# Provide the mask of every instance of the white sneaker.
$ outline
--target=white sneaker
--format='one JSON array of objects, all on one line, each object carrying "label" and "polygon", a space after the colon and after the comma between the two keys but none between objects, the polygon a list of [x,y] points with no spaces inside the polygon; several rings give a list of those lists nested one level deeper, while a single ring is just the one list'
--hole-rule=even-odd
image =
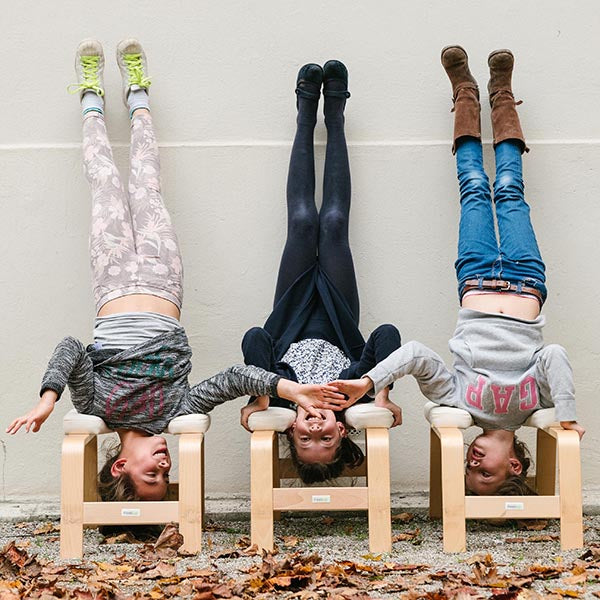
[{"label": "white sneaker", "polygon": [[123,83],[123,103],[128,106],[127,98],[130,90],[148,89],[151,84],[151,80],[147,75],[147,62],[145,53],[139,41],[131,38],[120,41],[117,47],[116,56]]},{"label": "white sneaker", "polygon": [[101,44],[97,39],[90,38],[81,41],[76,50],[75,63],[75,69],[77,77],[77,83],[71,85],[67,88],[70,93],[79,93],[81,98],[86,91],[91,91],[100,96],[104,96],[104,91],[103,72],[105,63],[103,49]]}]

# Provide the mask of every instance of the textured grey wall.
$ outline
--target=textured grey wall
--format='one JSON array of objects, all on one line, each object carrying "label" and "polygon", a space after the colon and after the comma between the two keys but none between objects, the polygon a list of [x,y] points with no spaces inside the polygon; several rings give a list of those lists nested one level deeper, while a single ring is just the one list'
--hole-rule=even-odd
[{"label": "textured grey wall", "polygon": [[[579,1],[577,9],[558,1],[367,2],[207,1],[85,3],[63,0],[59,3],[19,2],[4,7],[0,63],[3,90],[0,117],[0,239],[2,302],[2,341],[0,345],[1,405],[5,423],[35,402],[42,370],[54,345],[67,333],[89,341],[93,319],[87,255],[90,198],[80,167],[80,122],[76,99],[67,95],[64,87],[73,80],[73,52],[80,38],[92,35],[103,41],[107,55],[107,120],[121,166],[126,164],[127,116],[122,104],[113,48],[121,37],[136,35],[145,43],[154,80],[150,98],[161,144],[165,196],[179,234],[186,267],[184,322],[194,351],[192,382],[240,359],[239,341],[246,328],[263,322],[268,313],[285,229],[284,193],[288,155],[294,128],[294,86],[296,71],[303,62],[340,58],[348,64],[352,95],[346,111],[353,181],[352,239],[362,299],[362,327],[366,333],[381,322],[396,322],[405,340],[420,339],[448,359],[447,342],[453,331],[457,306],[452,265],[455,255],[458,194],[450,148],[450,89],[438,59],[442,45],[459,42],[467,48],[482,91],[484,138],[491,137],[485,90],[487,53],[498,47],[511,47],[517,56],[516,95],[526,101],[519,109],[532,152],[525,158],[526,185],[541,248],[548,265],[547,342],[559,342],[568,348],[575,372],[580,419],[589,428],[583,446],[585,488],[600,484],[597,399],[599,395],[598,354],[599,241],[600,76],[597,2]],[[67,395],[50,420],[37,435],[0,436],[2,473],[0,499],[56,498],[59,492],[61,417],[70,406]],[[248,435],[237,425],[240,401],[215,410],[207,442],[207,493],[248,493]],[[393,396],[405,409],[405,426],[393,432],[393,482],[396,489],[425,489],[427,480],[428,433],[417,388],[412,380],[399,383]],[[488,167],[494,170],[490,145],[485,146]],[[322,172],[323,149],[318,147],[318,172]],[[317,140],[324,141],[324,127],[319,123]]]}]

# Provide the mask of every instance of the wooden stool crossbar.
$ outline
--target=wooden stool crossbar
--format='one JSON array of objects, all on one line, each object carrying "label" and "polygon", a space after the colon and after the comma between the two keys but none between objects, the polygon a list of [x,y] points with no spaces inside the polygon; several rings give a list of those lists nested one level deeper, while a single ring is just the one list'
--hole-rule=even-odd
[{"label": "wooden stool crossbar", "polygon": [[174,500],[143,502],[101,502],[97,490],[97,475],[98,435],[112,433],[101,418],[70,410],[63,420],[64,437],[62,447],[61,470],[61,497],[60,552],[61,558],[81,558],[83,554],[83,530],[85,526],[114,525],[144,525],[177,522],[184,539],[183,548],[190,552],[198,552],[201,546],[201,534],[204,509],[204,487],[203,438],[211,423],[208,415],[186,415],[172,419],[166,432],[179,437],[179,484],[169,485],[169,497],[179,497]]},{"label": "wooden stool crossbar", "polygon": [[[442,518],[444,552],[462,552],[466,550],[466,519],[505,519],[560,518],[560,539],[562,549],[582,548],[583,540],[580,446],[578,434],[574,431],[562,429],[554,419],[554,409],[539,409],[523,425],[537,429],[536,474],[531,483],[538,496],[466,496],[464,482],[464,445],[463,430],[473,425],[471,415],[465,410],[437,405],[429,401],[425,406],[425,415],[430,424],[430,494],[429,517]],[[556,474],[558,466],[558,490]]]},{"label": "wooden stool crossbar", "polygon": [[366,464],[356,469],[344,472],[342,476],[367,476],[366,486],[360,487],[279,487],[282,478],[297,478],[288,458],[279,458],[278,434],[288,430],[297,415],[293,410],[275,407],[250,415],[249,426],[252,431],[251,442],[251,542],[267,550],[273,550],[273,524],[279,517],[281,511],[317,511],[368,510],[369,530],[369,546],[371,552],[388,552],[392,549],[391,536],[389,433],[394,417],[387,409],[367,404],[350,406],[345,415],[346,423],[349,427],[365,431],[366,443]]}]

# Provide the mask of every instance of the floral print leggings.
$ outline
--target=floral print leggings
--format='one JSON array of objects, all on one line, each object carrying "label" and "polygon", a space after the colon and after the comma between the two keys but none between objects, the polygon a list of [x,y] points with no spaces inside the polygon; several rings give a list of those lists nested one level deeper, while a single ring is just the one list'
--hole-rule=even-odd
[{"label": "floral print leggings", "polygon": [[160,192],[160,169],[157,143],[150,113],[135,114],[131,123],[130,172],[127,193],[114,161],[103,116],[95,111],[85,114],[83,125],[83,152],[84,172],[90,184],[93,198],[90,249],[94,296],[97,312],[108,301],[130,294],[150,294],[169,300],[181,310],[183,269],[177,238]]}]

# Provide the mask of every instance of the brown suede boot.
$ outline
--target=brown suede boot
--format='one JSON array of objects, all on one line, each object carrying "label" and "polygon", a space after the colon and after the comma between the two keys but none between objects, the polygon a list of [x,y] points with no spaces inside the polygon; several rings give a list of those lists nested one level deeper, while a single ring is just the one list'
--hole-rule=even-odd
[{"label": "brown suede boot", "polygon": [[459,138],[467,136],[481,139],[480,109],[479,94],[477,83],[469,70],[467,53],[461,46],[448,46],[442,49],[441,62],[452,84],[453,100],[454,106],[452,110],[455,114],[452,153],[456,152],[456,142]]},{"label": "brown suede boot", "polygon": [[514,57],[511,51],[506,49],[492,51],[487,59],[490,70],[490,79],[488,83],[488,89],[491,108],[491,116],[494,141],[494,147],[502,141],[510,139],[520,142],[521,152],[528,151],[525,141],[516,107],[521,101],[515,103],[511,85],[511,80],[514,63]]}]

